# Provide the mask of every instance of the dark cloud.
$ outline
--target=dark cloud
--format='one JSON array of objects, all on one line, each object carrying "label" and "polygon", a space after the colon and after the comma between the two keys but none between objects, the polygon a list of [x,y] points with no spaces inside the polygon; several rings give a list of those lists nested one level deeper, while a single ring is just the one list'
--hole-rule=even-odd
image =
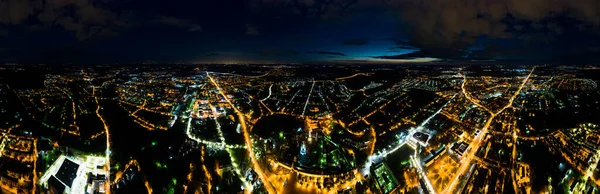
[{"label": "dark cloud", "polygon": [[12,0],[4,0],[0,2],[0,23],[7,24],[18,24],[30,17],[36,11],[35,7],[43,6],[42,2],[38,1],[34,1]]},{"label": "dark cloud", "polygon": [[[211,41],[210,47],[221,46],[220,51],[243,50],[251,55],[272,56],[291,56],[300,54],[295,51],[259,50],[270,47],[257,46],[267,44],[293,49],[295,45],[305,45],[313,48],[301,48],[314,51],[308,53],[344,57],[344,53],[330,52],[318,50],[338,50],[340,45],[320,45],[314,42],[328,33],[316,30],[319,25],[335,26],[365,15],[386,14],[386,18],[396,18],[399,25],[386,28],[380,31],[401,31],[390,33],[409,35],[383,39],[394,43],[381,49],[391,52],[404,52],[408,50],[421,50],[407,55],[375,56],[381,59],[405,59],[431,57],[456,61],[520,59],[561,60],[571,55],[581,59],[591,59],[585,55],[598,55],[597,45],[600,45],[600,1],[596,0],[270,0],[180,1],[167,4],[163,1],[152,0],[0,0],[0,37],[20,34],[15,32],[36,32],[47,29],[62,28],[80,40],[87,40],[101,36],[118,36],[135,26],[131,36],[141,37],[138,27],[162,25],[178,28],[183,31],[200,32],[206,30],[219,35],[209,36],[207,32],[200,35],[189,33],[180,37],[164,37],[164,42],[181,38],[188,42]],[[336,40],[335,44],[358,47],[369,44],[369,49],[378,45],[382,37],[393,36],[388,34],[375,37],[369,36],[370,29],[363,31],[360,25],[353,25],[358,33],[349,30],[339,37],[360,37],[346,40]],[[507,46],[494,40],[515,40],[520,43]],[[295,42],[282,41],[292,39],[294,35],[299,36]],[[476,51],[472,49],[474,44],[481,45]],[[10,27],[10,32],[1,28],[6,26]],[[168,44],[157,39],[155,43]],[[13,45],[20,45],[20,41],[14,41]]]},{"label": "dark cloud", "polygon": [[373,56],[375,57],[372,58],[379,59],[389,59],[393,60],[395,59],[402,60],[406,60],[422,58],[428,57],[442,59],[454,59],[462,53],[463,52],[451,50],[447,50],[443,49],[445,50],[422,50],[411,53],[398,55]]},{"label": "dark cloud", "polygon": [[[464,46],[474,42],[478,36],[484,35],[493,38],[509,38],[513,35],[509,30],[511,24],[507,23],[507,17],[517,20],[532,22],[532,27],[537,28],[544,27],[536,22],[551,18],[559,14],[565,14],[571,18],[575,18],[597,27],[600,23],[600,1],[592,0],[555,0],[551,1],[543,0],[433,0],[427,1],[405,0],[391,0],[390,4],[401,10],[401,18],[412,26],[413,41],[421,47],[449,47]],[[558,30],[560,26],[552,26],[553,28]],[[514,28],[518,29],[524,27],[520,25]]]},{"label": "dark cloud", "polygon": [[[269,16],[278,17],[289,17],[313,19],[338,19],[348,15],[354,9],[362,7],[376,1],[368,0],[250,0],[246,1],[250,7],[250,11],[257,14],[269,13]],[[380,4],[380,0],[375,3]]]},{"label": "dark cloud", "polygon": [[162,16],[155,20],[159,23],[161,24],[173,26],[178,27],[188,27],[192,26],[191,22],[187,21],[187,20],[171,17]]},{"label": "dark cloud", "polygon": [[398,45],[391,48],[396,49],[416,49],[418,48],[410,45]]},{"label": "dark cloud", "polygon": [[396,45],[406,45],[410,43],[410,40],[403,38],[395,38],[391,37],[393,38],[385,38],[381,40],[389,41],[393,42]]},{"label": "dark cloud", "polygon": [[201,26],[194,26],[190,28],[189,27],[188,32],[202,32],[203,30]]},{"label": "dark cloud", "polygon": [[254,25],[247,24],[246,26],[246,30],[245,34],[248,35],[254,36],[259,35],[258,28]]},{"label": "dark cloud", "polygon": [[408,45],[399,45],[392,47],[388,48],[388,51],[391,52],[406,52],[406,50],[418,50],[418,48]]},{"label": "dark cloud", "polygon": [[[574,64],[597,63],[600,61],[597,57],[600,53],[600,47],[597,46],[600,41],[600,38],[589,35],[578,39],[566,38],[560,38],[551,41],[553,46],[548,46],[547,42],[517,39],[511,41],[499,40],[489,40],[485,46],[480,48],[473,48],[458,50],[459,49],[441,48],[436,49],[428,48],[424,48],[418,51],[407,54],[376,56],[372,57],[376,59],[401,60],[414,59],[429,57],[440,59],[436,62],[444,62],[448,63],[457,62],[480,63],[489,62],[513,64]],[[542,36],[536,39],[544,39]]]},{"label": "dark cloud", "polygon": [[307,53],[316,54],[324,55],[337,56],[346,56],[346,54],[338,52],[321,51],[320,51],[310,51]]},{"label": "dark cloud", "polygon": [[288,50],[289,51],[271,50],[262,50],[257,53],[261,56],[271,56],[275,57],[280,56],[291,56],[298,55],[299,53],[298,51]]},{"label": "dark cloud", "polygon": [[342,44],[350,46],[362,46],[368,44],[368,39],[364,38],[355,38],[353,39],[344,40],[342,43]]},{"label": "dark cloud", "polygon": [[500,48],[492,48],[470,51],[451,49],[425,49],[406,54],[378,56],[371,57],[377,59],[400,60],[409,60],[423,58],[434,58],[438,59],[437,62],[492,62],[490,61],[499,62],[520,62],[529,60],[531,62],[536,61],[530,57],[538,55],[541,53],[533,53],[538,51],[527,51],[528,49],[533,50],[530,48],[516,49],[510,52],[504,51],[506,48]]},{"label": "dark cloud", "polygon": [[203,30],[201,26],[189,20],[179,18],[162,16],[157,19],[156,18],[156,22],[164,25],[172,26],[187,29],[187,31],[192,32],[202,32],[202,30]]},{"label": "dark cloud", "polygon": [[129,62],[133,61],[129,55],[122,53],[103,52],[95,51],[76,46],[59,45],[53,46],[30,49],[11,49],[3,51],[0,51],[0,60],[19,63],[39,63],[55,65],[58,64],[76,64],[81,63],[92,64],[98,64],[110,62],[125,61]]},{"label": "dark cloud", "polygon": [[[451,61],[483,61],[490,60],[531,61],[543,61],[551,58],[558,61],[557,56],[565,57],[569,55],[578,56],[577,59],[588,58],[584,54],[594,54],[587,51],[595,45],[587,42],[599,43],[600,37],[600,1],[590,0],[436,0],[425,1],[415,0],[390,0],[382,3],[388,6],[390,11],[397,14],[403,23],[408,24],[404,32],[410,34],[410,40],[390,38],[385,39],[393,42],[398,46],[387,49],[391,52],[398,52],[404,49],[422,49],[418,52],[402,55],[378,56],[374,58],[391,59],[411,59],[423,57],[433,57]],[[520,44],[509,46],[494,46],[503,43],[493,42],[487,40],[518,40]],[[474,44],[482,44],[477,52],[471,51]],[[484,37],[485,41],[480,41],[480,37]]]},{"label": "dark cloud", "polygon": [[352,60],[336,60],[328,61],[328,62],[344,64],[345,63],[355,63],[360,64],[373,63],[373,61],[365,60],[354,60],[350,59]]},{"label": "dark cloud", "polygon": [[[36,28],[47,28],[55,26],[59,26],[69,31],[75,32],[76,36],[79,40],[86,40],[95,36],[113,36],[118,34],[121,29],[126,28],[132,25],[129,21],[127,14],[120,14],[95,5],[92,1],[84,0],[4,0],[0,2],[0,23],[4,24],[13,25],[21,24],[26,22],[31,26],[36,26]],[[32,23],[37,25],[31,25]]]},{"label": "dark cloud", "polygon": [[226,54],[222,53],[216,52],[212,52],[210,53],[206,53],[205,56],[210,57],[221,56]]},{"label": "dark cloud", "polygon": [[418,48],[414,46],[410,45],[410,41],[408,39],[390,38],[386,38],[381,40],[387,41],[391,41],[394,45],[393,47],[388,48],[388,51],[391,52],[406,52],[406,50],[418,50]]},{"label": "dark cloud", "polygon": [[448,53],[448,51],[439,51],[435,52],[429,51],[418,51],[413,53],[407,54],[398,55],[378,56],[372,58],[377,59],[400,60],[411,60],[423,58],[436,58],[435,62],[443,62],[447,63],[458,62],[469,62],[473,63],[480,62],[520,62],[524,60],[518,59],[498,58],[490,56],[480,56],[460,57],[456,57],[462,53],[456,52]]}]

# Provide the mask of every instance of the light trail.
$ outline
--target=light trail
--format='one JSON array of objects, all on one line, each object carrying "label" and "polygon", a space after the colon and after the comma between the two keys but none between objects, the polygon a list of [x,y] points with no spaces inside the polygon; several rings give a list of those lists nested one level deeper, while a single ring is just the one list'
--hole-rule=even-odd
[{"label": "light trail", "polygon": [[269,88],[269,95],[265,98],[260,100],[261,102],[267,100],[269,97],[270,99],[270,97],[272,93],[272,88],[273,84],[271,84]]},{"label": "light trail", "polygon": [[305,103],[303,110],[302,116],[306,115],[305,114],[306,109],[308,105],[310,98],[311,95],[316,82],[313,81],[313,83],[309,92],[309,94]]},{"label": "light trail", "polygon": [[272,72],[268,72],[264,74],[256,76],[244,75],[232,73],[222,72],[212,72],[210,73],[215,73],[227,75],[239,76],[243,77],[252,78],[260,78],[266,76]]},{"label": "light trail", "polygon": [[371,76],[373,74],[371,73],[357,73],[349,76],[336,78],[335,80],[337,80],[337,81],[351,78],[361,75],[367,76]]},{"label": "light trail", "polygon": [[[478,135],[473,139],[471,144],[475,144],[469,146],[467,153],[465,153],[463,158],[459,169],[456,173],[455,177],[448,187],[444,189],[442,193],[452,193],[454,189],[457,185],[460,180],[460,178],[466,171],[469,167],[471,162],[473,159],[476,152],[480,147],[482,142],[482,138],[487,134],[489,126],[490,126],[493,120],[496,116],[507,108],[512,106],[513,101],[518,95],[521,91],[524,86],[529,79],[535,69],[535,66],[528,75],[523,81],[519,87],[519,88],[510,99],[508,103],[501,109],[497,112],[490,112],[491,115],[486,122],[484,126]],[[462,90],[465,95],[469,100],[475,104],[479,104],[475,100],[468,96],[464,87],[466,80],[466,76],[463,76],[464,80],[462,86]],[[487,111],[488,109],[484,107]]]}]

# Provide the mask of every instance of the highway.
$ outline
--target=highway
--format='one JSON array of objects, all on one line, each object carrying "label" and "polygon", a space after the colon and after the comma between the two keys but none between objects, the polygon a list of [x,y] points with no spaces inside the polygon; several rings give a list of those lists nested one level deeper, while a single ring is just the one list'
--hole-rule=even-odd
[{"label": "highway", "polygon": [[481,145],[483,138],[488,132],[489,127],[496,116],[507,108],[511,107],[514,100],[518,95],[521,91],[524,86],[529,79],[535,69],[534,67],[527,76],[522,82],[517,91],[512,96],[507,104],[497,112],[493,112],[486,107],[481,105],[478,101],[470,97],[467,92],[465,88],[465,84],[467,80],[466,75],[463,75],[463,82],[461,88],[464,95],[468,99],[473,103],[483,108],[488,111],[491,115],[490,116],[481,130],[481,132],[474,138],[469,147],[468,151],[464,154],[459,168],[454,179],[451,182],[448,187],[444,189],[442,193],[453,193],[454,189],[460,181],[462,176],[466,172],[470,165],[472,160],[474,159],[474,155]]},{"label": "highway", "polygon": [[335,80],[339,81],[341,80],[348,79],[361,75],[366,76],[370,76],[373,74],[371,73],[357,73],[349,76],[336,78]]},{"label": "highway", "polygon": [[[254,151],[252,149],[252,140],[249,134],[246,124],[244,115],[235,107],[231,101],[224,92],[219,86],[217,82],[212,78],[208,72],[206,72],[208,77],[213,85],[217,88],[218,91],[234,110],[238,116],[240,124],[242,129],[247,150],[253,166],[253,168],[258,175],[260,179],[268,193],[276,193],[272,186],[268,181],[267,177],[262,170],[255,157]],[[249,188],[245,191],[251,192]]]},{"label": "highway", "polygon": [[269,87],[269,95],[263,99],[260,100],[261,102],[267,100],[269,97],[270,99],[270,97],[272,93],[272,89],[273,85],[272,83]]}]

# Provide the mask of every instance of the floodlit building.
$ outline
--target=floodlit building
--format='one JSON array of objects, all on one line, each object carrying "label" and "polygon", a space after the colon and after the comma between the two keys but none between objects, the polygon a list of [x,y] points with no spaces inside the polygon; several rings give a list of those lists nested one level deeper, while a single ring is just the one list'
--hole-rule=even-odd
[{"label": "floodlit building", "polygon": [[62,160],[58,160],[51,166],[54,167],[58,166],[58,169],[52,167],[51,170],[57,169],[52,175],[46,176],[48,177],[42,184],[47,186],[49,192],[54,194],[71,193],[71,188],[74,181],[77,177],[77,172],[79,169],[80,165],[66,158],[62,158]]},{"label": "floodlit building", "polygon": [[54,194],[73,193],[105,193],[105,181],[106,171],[103,166],[105,162],[104,158],[100,157],[88,156],[84,158],[74,157],[67,157],[62,155],[53,163],[40,179],[40,185],[50,193]]}]

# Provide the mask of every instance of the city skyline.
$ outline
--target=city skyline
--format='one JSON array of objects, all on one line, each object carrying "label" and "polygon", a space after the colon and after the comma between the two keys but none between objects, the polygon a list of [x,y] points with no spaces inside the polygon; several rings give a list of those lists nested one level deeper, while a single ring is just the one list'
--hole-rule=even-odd
[{"label": "city skyline", "polygon": [[292,194],[437,194],[498,193],[515,194],[548,193],[567,194],[600,193],[600,0],[170,0],[0,0],[0,193],[15,194]]}]

